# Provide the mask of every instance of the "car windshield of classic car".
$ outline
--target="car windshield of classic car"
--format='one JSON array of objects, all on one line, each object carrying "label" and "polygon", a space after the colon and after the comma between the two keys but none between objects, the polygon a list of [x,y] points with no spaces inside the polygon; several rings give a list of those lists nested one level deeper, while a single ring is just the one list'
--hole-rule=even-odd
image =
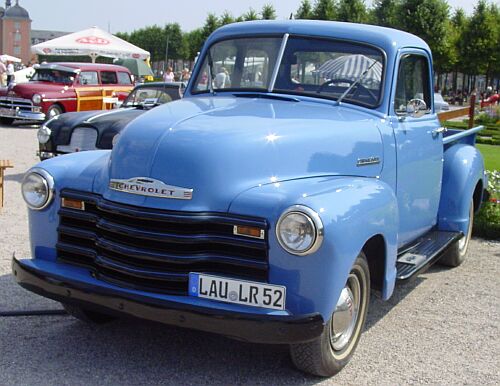
[{"label": "car windshield of classic car", "polygon": [[67,72],[59,70],[53,69],[37,69],[30,81],[35,81],[55,83],[72,84],[74,80],[74,72]]},{"label": "car windshield of classic car", "polygon": [[166,87],[164,88],[153,87],[149,88],[142,87],[136,89],[132,91],[122,105],[122,107],[134,107],[145,108],[152,107],[175,100],[180,99],[181,96],[179,92],[179,87],[171,88]]},{"label": "car windshield of classic car", "polygon": [[[384,66],[384,57],[382,51],[372,47],[352,42],[294,37],[287,38],[275,37],[229,39],[217,42],[211,46],[208,51],[193,87],[193,94],[215,91],[265,91],[270,89],[274,92],[327,98],[336,100],[340,99],[368,107],[374,107],[379,104]],[[277,64],[280,71],[274,71]],[[275,72],[277,79],[272,79]]]}]

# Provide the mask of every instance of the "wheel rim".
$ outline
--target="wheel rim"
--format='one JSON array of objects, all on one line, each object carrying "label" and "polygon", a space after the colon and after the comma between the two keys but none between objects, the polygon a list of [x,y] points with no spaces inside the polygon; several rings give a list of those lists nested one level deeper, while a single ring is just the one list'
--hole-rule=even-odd
[{"label": "wheel rim", "polygon": [[467,231],[465,235],[458,242],[459,251],[463,254],[466,251],[471,237],[473,225],[473,204],[471,203],[469,211],[469,221]]},{"label": "wheel rim", "polygon": [[336,309],[332,318],[330,339],[333,350],[340,351],[344,349],[348,344],[350,342],[355,330],[359,316],[361,297],[361,285],[357,276],[353,273],[351,273],[347,281],[346,285],[343,289],[337,303]]},{"label": "wheel rim", "polygon": [[58,115],[60,115],[60,111],[56,108],[51,108],[53,109],[50,109],[48,113],[50,119],[51,118],[52,118]]}]

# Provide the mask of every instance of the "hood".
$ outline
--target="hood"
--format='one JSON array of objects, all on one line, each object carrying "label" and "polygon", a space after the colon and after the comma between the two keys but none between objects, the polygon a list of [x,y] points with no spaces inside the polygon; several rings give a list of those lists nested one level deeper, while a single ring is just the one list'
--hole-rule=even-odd
[{"label": "hood", "polygon": [[[126,127],[111,154],[109,170],[103,171],[96,181],[95,190],[112,200],[137,205],[177,210],[214,211],[226,211],[233,198],[241,192],[261,184],[278,183],[285,180],[321,176],[341,175],[376,176],[380,174],[381,164],[358,167],[358,158],[378,157],[382,161],[382,150],[381,138],[373,116],[351,108],[322,103],[228,97],[196,97],[174,102],[156,108],[134,120]],[[126,180],[136,177],[154,178],[166,184],[193,190],[191,200],[182,200],[140,196],[108,189],[110,179]]]},{"label": "hood", "polygon": [[46,82],[30,81],[31,82],[15,84],[12,89],[16,94],[23,97],[27,97],[31,98],[32,95],[36,93],[42,94],[51,93],[61,93],[72,88],[68,85],[60,84]]},{"label": "hood", "polygon": [[[115,134],[119,132],[133,119],[144,112],[144,110],[133,108],[121,108],[114,110],[107,111],[99,110],[67,113],[60,115],[58,119],[50,121],[48,125],[52,131],[53,142],[57,145],[66,145],[70,142],[72,131],[79,126],[90,126],[97,129],[100,139],[106,131],[108,137],[112,138]],[[102,148],[101,144],[99,139],[99,147]]]}]

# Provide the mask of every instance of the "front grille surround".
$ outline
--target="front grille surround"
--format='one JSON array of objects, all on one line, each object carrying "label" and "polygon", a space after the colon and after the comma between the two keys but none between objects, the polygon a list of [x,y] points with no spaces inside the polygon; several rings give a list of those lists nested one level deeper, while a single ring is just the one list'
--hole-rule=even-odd
[{"label": "front grille surround", "polygon": [[[189,272],[196,272],[219,275],[239,279],[263,282],[268,282],[268,222],[264,219],[252,218],[221,213],[208,213],[169,211],[139,207],[112,202],[99,195],[71,190],[62,190],[61,197],[77,199],[85,202],[85,211],[60,207],[59,211],[58,242],[56,246],[58,261],[87,268],[95,278],[117,285],[139,290],[180,295],[188,295]],[[254,226],[266,230],[266,237],[262,240],[232,234],[234,225]]]},{"label": "front grille surround", "polygon": [[0,97],[0,108],[10,109],[14,110],[18,109],[22,111],[32,112],[33,110],[33,104],[31,100],[29,99],[20,98],[14,97]]},{"label": "front grille surround", "polygon": [[68,153],[79,151],[97,150],[98,133],[96,129],[88,127],[77,127],[72,131],[70,139],[70,143],[67,145],[58,145],[57,148],[58,151]]}]

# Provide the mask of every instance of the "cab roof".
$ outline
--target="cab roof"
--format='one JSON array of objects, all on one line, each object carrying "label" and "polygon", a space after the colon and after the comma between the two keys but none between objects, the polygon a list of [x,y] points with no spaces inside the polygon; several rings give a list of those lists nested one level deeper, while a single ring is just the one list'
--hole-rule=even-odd
[{"label": "cab roof", "polygon": [[353,23],[329,21],[309,20],[301,20],[271,21],[266,20],[262,21],[254,21],[235,23],[224,26],[216,30],[209,38],[208,43],[210,44],[214,41],[237,35],[253,36],[257,35],[276,34],[284,34],[325,37],[346,40],[350,40],[372,45],[383,49],[388,55],[395,54],[398,49],[405,47],[411,47],[424,49],[430,53],[429,46],[421,38],[403,31],[389,28],[371,25]]},{"label": "cab roof", "polygon": [[64,71],[73,72],[77,72],[80,70],[86,71],[88,70],[99,71],[97,70],[120,71],[130,73],[130,71],[125,67],[118,65],[109,64],[93,63],[66,62],[52,62],[39,65],[39,69],[58,69]]}]

